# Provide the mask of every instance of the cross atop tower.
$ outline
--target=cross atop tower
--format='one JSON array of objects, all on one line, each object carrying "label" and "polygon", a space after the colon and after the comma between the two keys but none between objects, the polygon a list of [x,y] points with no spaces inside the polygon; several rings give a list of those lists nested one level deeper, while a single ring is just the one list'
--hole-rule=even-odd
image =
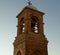
[{"label": "cross atop tower", "polygon": [[32,5],[32,4],[30,0],[28,0],[28,5]]}]

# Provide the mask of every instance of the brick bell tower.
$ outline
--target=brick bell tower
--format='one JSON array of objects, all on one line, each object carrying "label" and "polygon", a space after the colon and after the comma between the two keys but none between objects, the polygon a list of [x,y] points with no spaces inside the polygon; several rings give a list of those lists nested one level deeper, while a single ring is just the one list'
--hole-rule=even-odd
[{"label": "brick bell tower", "polygon": [[17,27],[17,35],[15,39],[13,44],[14,46],[14,55],[48,55],[47,45],[48,43],[47,39],[44,34],[44,28],[43,17],[44,13],[40,11],[37,11],[39,10],[30,3],[25,7],[24,8],[17,16],[16,16],[18,20]]}]

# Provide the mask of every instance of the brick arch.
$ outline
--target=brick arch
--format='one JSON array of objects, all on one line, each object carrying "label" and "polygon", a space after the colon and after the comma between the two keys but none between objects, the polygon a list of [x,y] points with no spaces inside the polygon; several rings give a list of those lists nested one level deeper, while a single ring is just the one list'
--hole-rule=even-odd
[{"label": "brick arch", "polygon": [[38,30],[39,26],[38,28],[39,24],[39,20],[38,17],[34,16],[32,16],[31,19],[31,24],[32,32],[38,33]]},{"label": "brick arch", "polygon": [[20,29],[22,33],[25,32],[25,21],[23,16],[20,21],[21,26],[20,27],[22,28]]},{"label": "brick arch", "polygon": [[17,55],[21,55],[21,52],[19,51],[18,50]]}]

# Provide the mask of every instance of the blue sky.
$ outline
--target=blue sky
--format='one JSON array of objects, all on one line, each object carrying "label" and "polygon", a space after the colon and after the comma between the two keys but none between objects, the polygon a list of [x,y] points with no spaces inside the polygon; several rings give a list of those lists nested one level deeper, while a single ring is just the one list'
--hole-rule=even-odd
[{"label": "blue sky", "polygon": [[[17,31],[16,24],[17,26],[17,21],[16,17],[19,12],[27,5],[27,1],[29,0],[0,0],[0,55],[13,55],[13,50],[14,50],[13,46],[13,42],[16,36]],[[48,55],[59,55],[60,51],[60,0],[31,0],[32,4],[36,7],[37,7],[38,10],[44,12],[45,13],[44,18],[44,24],[45,22],[44,28],[44,32],[49,42],[48,45]]]}]

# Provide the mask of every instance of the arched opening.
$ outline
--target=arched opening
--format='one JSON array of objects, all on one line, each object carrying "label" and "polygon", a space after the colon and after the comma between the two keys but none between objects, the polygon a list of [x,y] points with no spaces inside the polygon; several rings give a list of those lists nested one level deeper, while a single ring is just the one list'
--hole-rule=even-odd
[{"label": "arched opening", "polygon": [[24,19],[23,17],[20,21],[21,23],[21,31],[22,33],[25,32],[25,24]]},{"label": "arched opening", "polygon": [[31,26],[32,32],[38,33],[38,18],[34,16],[32,17],[31,18]]},{"label": "arched opening", "polygon": [[22,24],[21,31],[24,32],[25,32],[25,23],[23,22]]},{"label": "arched opening", "polygon": [[18,50],[17,55],[21,55],[21,52],[19,51]]}]

